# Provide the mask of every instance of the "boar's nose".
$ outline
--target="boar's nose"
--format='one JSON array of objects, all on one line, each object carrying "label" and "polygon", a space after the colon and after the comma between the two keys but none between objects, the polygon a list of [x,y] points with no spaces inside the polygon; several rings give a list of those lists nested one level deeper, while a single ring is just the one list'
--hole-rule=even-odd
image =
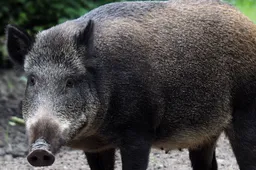
[{"label": "boar's nose", "polygon": [[55,159],[54,155],[50,152],[50,145],[43,139],[38,139],[32,146],[32,150],[27,157],[28,162],[33,166],[37,166],[35,167],[42,166],[49,166],[53,164],[55,160]]},{"label": "boar's nose", "polygon": [[38,149],[33,151],[28,155],[27,159],[28,161],[31,165],[36,167],[41,166],[49,166],[53,164],[55,160],[55,158],[53,154],[46,150],[40,149]]}]

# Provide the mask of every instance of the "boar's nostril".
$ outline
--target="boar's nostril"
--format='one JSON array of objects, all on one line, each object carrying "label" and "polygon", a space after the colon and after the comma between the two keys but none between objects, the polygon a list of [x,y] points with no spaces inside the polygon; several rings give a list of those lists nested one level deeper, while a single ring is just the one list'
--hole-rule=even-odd
[{"label": "boar's nostril", "polygon": [[39,159],[35,156],[32,156],[31,159],[31,161],[35,161],[34,162],[38,160]]},{"label": "boar's nostril", "polygon": [[42,166],[48,166],[52,165],[55,160],[55,158],[53,154],[46,150],[40,149],[35,149],[37,150],[33,150],[28,156],[27,159],[29,163],[33,166],[37,166],[35,167]]},{"label": "boar's nostril", "polygon": [[51,160],[51,157],[47,155],[44,155],[43,158],[43,160],[47,161]]}]

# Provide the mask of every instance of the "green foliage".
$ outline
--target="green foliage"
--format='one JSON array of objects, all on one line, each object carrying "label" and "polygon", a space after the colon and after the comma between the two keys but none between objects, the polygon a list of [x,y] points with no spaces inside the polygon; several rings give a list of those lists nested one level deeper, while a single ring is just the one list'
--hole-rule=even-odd
[{"label": "green foliage", "polygon": [[[100,5],[110,2],[111,0],[100,1],[90,0],[78,0],[74,1],[70,0],[64,0],[60,1],[56,0],[10,0],[8,1],[0,2],[0,24],[5,25],[8,23],[18,25],[26,29],[30,30],[34,33],[43,29],[45,29],[57,24],[65,21],[69,19],[76,18],[84,14],[90,10]],[[4,27],[0,27],[0,34],[4,34]]]},{"label": "green foliage", "polygon": [[[70,19],[76,18],[101,5],[112,2],[117,1],[125,1],[123,0],[64,0],[60,1],[56,0],[0,0],[0,56],[0,68],[7,63],[6,57],[7,53],[4,44],[5,40],[4,39],[5,26],[8,24],[14,24],[19,26],[29,31],[33,34],[44,29],[48,28],[52,26]],[[233,4],[236,6],[244,13],[256,23],[256,0],[223,0]]]},{"label": "green foliage", "polygon": [[225,1],[230,3],[235,6],[243,13],[247,16],[255,23],[256,23],[256,1],[254,0],[225,0]]},{"label": "green foliage", "polygon": [[70,19],[76,18],[84,14],[100,5],[112,2],[118,0],[74,0],[76,1],[70,0],[63,0],[61,1],[55,0],[0,0],[0,26],[1,24],[0,31],[0,67],[5,65],[7,53],[4,44],[5,40],[4,39],[5,26],[8,24],[12,24],[17,25],[29,31],[33,34],[44,29],[46,29],[52,26]]}]

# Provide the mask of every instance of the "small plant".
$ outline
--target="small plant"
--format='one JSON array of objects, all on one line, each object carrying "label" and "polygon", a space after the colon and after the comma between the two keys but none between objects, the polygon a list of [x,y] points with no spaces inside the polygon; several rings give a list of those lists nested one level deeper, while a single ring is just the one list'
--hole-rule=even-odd
[{"label": "small plant", "polygon": [[4,134],[5,136],[4,135],[4,140],[8,145],[9,141],[9,126],[7,126],[7,127]]},{"label": "small plant", "polygon": [[15,126],[16,124],[25,125],[25,123],[23,119],[15,116],[12,116],[9,121],[9,123],[11,126]]}]

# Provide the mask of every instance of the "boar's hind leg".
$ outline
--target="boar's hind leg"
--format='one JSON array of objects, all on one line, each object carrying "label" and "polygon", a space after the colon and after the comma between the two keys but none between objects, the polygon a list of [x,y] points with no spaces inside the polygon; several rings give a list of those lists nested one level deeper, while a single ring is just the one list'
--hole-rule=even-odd
[{"label": "boar's hind leg", "polygon": [[193,168],[193,170],[217,170],[217,163],[215,155],[215,150],[216,142],[217,138],[214,138],[211,142],[196,148],[190,149],[189,150],[189,155],[191,162],[191,164]]},{"label": "boar's hind leg", "polygon": [[85,152],[86,157],[89,165],[91,169],[92,170],[114,170],[115,156],[115,149],[111,149],[97,153],[91,153]]},{"label": "boar's hind leg", "polygon": [[241,170],[256,170],[256,105],[254,102],[251,107],[241,109],[241,108],[235,110],[233,114],[233,118],[231,123],[229,127],[226,129],[226,133],[228,136],[233,150],[237,160],[237,162]]}]

